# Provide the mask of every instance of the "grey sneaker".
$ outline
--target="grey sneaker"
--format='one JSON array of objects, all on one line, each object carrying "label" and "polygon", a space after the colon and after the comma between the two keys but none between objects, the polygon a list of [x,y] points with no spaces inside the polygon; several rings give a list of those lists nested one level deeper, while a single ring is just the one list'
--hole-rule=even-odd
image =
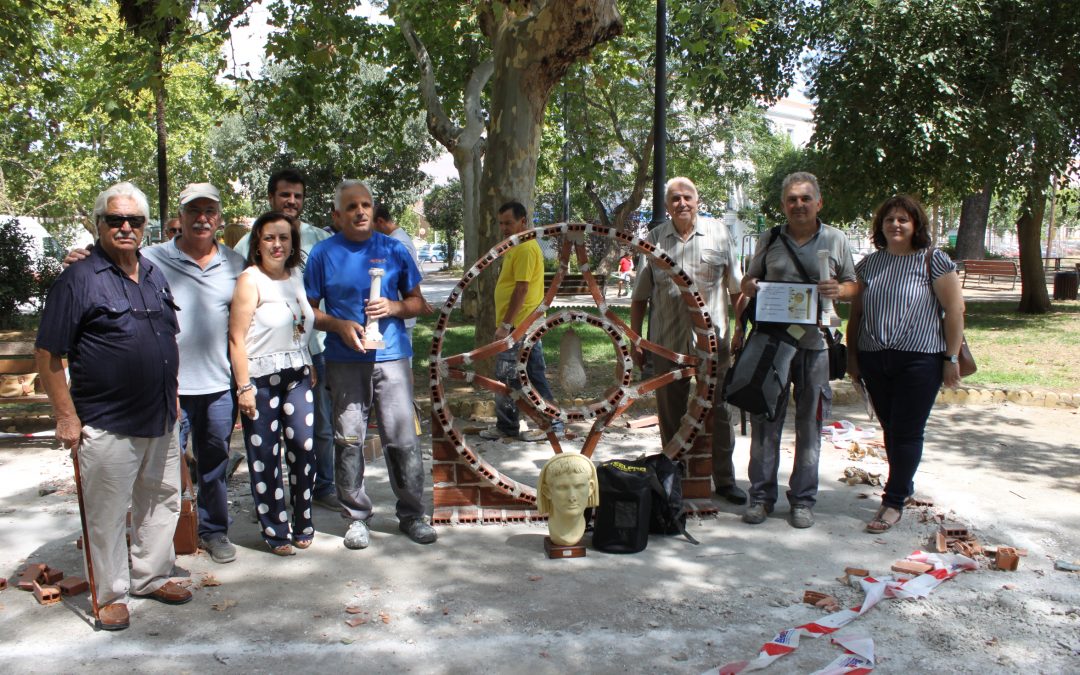
[{"label": "grey sneaker", "polygon": [[365,521],[361,520],[354,520],[350,525],[344,539],[344,543],[345,547],[354,550],[363,549],[369,546],[370,542],[370,534],[369,529]]},{"label": "grey sneaker", "polygon": [[429,544],[434,543],[437,539],[437,533],[435,529],[422,518],[413,518],[415,519],[404,520],[399,523],[399,529],[406,534],[415,542],[421,544]]},{"label": "grey sneaker", "polygon": [[480,437],[489,440],[500,440],[509,435],[504,434],[495,427],[490,427],[484,429],[479,432]]},{"label": "grey sneaker", "polygon": [[334,511],[341,511],[342,506],[335,492],[331,491],[321,496],[317,496],[313,498],[313,503],[324,508]]},{"label": "grey sneaker", "polygon": [[791,525],[796,528],[805,529],[814,525],[814,518],[812,510],[809,506],[802,504],[798,504],[791,507],[790,518]]},{"label": "grey sneaker", "polygon": [[756,502],[750,504],[746,509],[742,517],[743,522],[750,524],[762,524],[767,518],[768,514],[772,512],[772,508],[761,502]]},{"label": "grey sneaker", "polygon": [[226,535],[222,534],[211,535],[208,539],[200,539],[200,546],[208,552],[212,560],[216,563],[222,564],[231,562],[236,559],[236,548],[228,539]]}]

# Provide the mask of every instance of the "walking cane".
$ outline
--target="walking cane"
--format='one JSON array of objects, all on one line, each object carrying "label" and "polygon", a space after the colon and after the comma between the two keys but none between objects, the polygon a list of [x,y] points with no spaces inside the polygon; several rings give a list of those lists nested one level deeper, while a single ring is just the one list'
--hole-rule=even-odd
[{"label": "walking cane", "polygon": [[86,564],[88,580],[91,593],[92,609],[96,624],[100,624],[99,611],[88,532],[81,481],[77,448],[72,448],[72,455],[82,531],[83,543],[83,550]]}]

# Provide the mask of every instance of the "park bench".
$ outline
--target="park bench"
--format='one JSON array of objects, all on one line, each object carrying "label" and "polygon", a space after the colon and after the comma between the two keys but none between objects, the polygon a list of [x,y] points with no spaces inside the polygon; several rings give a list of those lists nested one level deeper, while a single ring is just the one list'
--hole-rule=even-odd
[{"label": "park bench", "polygon": [[[29,342],[0,342],[0,374],[9,386],[20,376],[36,375],[37,371],[34,355],[34,344]],[[48,402],[48,398],[44,392],[40,378],[34,378],[32,384],[26,384],[28,388],[32,387],[32,392],[13,396],[0,397],[0,402],[9,403],[27,403]]]},{"label": "park bench", "polygon": [[969,277],[975,277],[975,283],[981,279],[988,279],[990,284],[994,283],[997,278],[1004,278],[1011,282],[1010,290],[1014,290],[1018,275],[1018,267],[1015,262],[1003,260],[965,260],[961,262],[963,276],[962,287],[965,288]]},{"label": "park bench", "polygon": [[[580,295],[587,295],[590,293],[587,282],[582,274],[575,274],[567,273],[563,278],[555,297],[564,297]],[[600,287],[601,294],[606,296],[606,290],[608,278],[604,276],[597,276],[596,279]],[[545,273],[544,278],[545,289],[549,289],[554,277],[554,273]]]}]

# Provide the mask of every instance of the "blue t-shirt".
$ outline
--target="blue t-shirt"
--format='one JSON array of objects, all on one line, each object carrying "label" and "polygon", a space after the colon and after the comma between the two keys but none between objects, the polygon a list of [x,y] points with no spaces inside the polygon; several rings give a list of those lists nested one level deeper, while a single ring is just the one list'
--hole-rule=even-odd
[{"label": "blue t-shirt", "polygon": [[[391,237],[373,231],[370,238],[362,242],[351,241],[339,233],[318,244],[312,249],[304,271],[305,291],[315,307],[320,299],[325,303],[325,312],[333,317],[350,320],[366,326],[365,302],[368,298],[371,285],[370,268],[382,268],[384,272],[381,283],[381,297],[397,300],[420,284],[421,274],[404,245]],[[327,332],[324,355],[327,361],[362,362],[382,362],[412,357],[412,350],[402,318],[390,317],[379,320],[379,328],[386,346],[382,349],[360,352],[347,347],[335,332]]]},{"label": "blue t-shirt", "polygon": [[100,246],[95,246],[86,261],[71,265],[60,275],[50,289],[40,323],[35,346],[58,356],[69,356],[70,394],[82,424],[117,434],[143,438],[156,438],[172,430],[176,417],[177,376],[179,359],[177,340],[178,325],[173,296],[160,270],[145,256],[139,255],[139,280],[136,284],[118,268]]}]

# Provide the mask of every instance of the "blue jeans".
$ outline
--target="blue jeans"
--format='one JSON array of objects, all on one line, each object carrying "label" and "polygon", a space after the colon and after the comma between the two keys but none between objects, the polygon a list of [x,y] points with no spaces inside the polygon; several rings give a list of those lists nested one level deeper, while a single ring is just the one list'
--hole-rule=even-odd
[{"label": "blue jeans", "polygon": [[192,451],[197,465],[199,536],[205,539],[211,535],[226,534],[231,520],[228,513],[227,471],[229,456],[229,445],[236,413],[236,400],[232,388],[220,392],[198,395],[180,395],[181,423],[179,438],[180,449],[186,448],[188,437],[192,440]]},{"label": "blue jeans", "polygon": [[884,505],[901,510],[906,500],[914,491],[913,479],[921,459],[926,423],[943,380],[943,362],[940,354],[885,350],[881,351],[859,351],[858,356],[859,369],[883,430],[889,466],[889,474],[882,501]]},{"label": "blue jeans", "polygon": [[[530,353],[526,366],[526,374],[536,392],[547,401],[554,402],[554,397],[550,389],[546,376],[542,341],[537,341]],[[523,343],[518,341],[510,350],[498,354],[495,366],[494,378],[516,390],[520,390],[521,386],[516,373],[517,360]],[[519,412],[514,399],[509,396],[499,395],[496,400],[497,429],[505,436],[517,436],[519,432]],[[553,420],[552,427],[556,433],[561,433],[564,426],[560,420]]]},{"label": "blue jeans", "polygon": [[314,397],[313,447],[315,456],[315,472],[314,497],[320,498],[334,493],[334,457],[333,416],[330,396],[327,385],[324,353],[311,355],[317,374],[317,384],[312,390]]}]

